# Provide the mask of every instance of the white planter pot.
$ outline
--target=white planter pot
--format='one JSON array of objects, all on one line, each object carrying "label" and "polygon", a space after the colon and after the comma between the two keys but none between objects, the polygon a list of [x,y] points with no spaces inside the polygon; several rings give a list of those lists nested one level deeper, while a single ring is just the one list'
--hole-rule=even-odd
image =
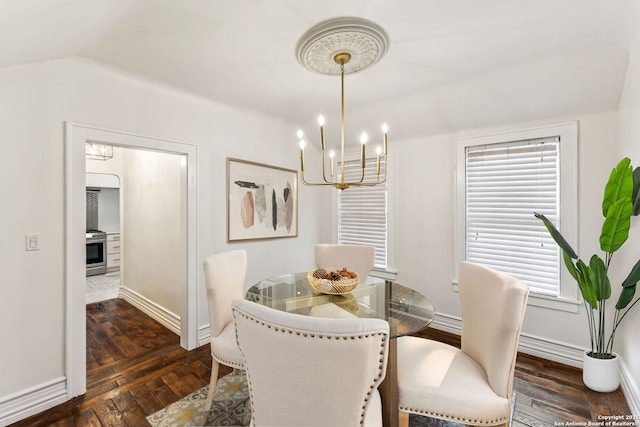
[{"label": "white planter pot", "polygon": [[620,382],[619,369],[619,358],[616,353],[612,353],[613,359],[599,359],[589,356],[590,350],[585,350],[584,354],[583,371],[583,383],[590,389],[599,392],[610,392],[616,390],[619,386]]}]

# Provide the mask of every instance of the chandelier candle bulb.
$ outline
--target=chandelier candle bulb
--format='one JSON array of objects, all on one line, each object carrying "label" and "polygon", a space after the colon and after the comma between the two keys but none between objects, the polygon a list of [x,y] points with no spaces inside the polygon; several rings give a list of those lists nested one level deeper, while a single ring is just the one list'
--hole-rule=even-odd
[{"label": "chandelier candle bulb", "polygon": [[367,133],[363,132],[360,138],[361,146],[361,168],[364,169],[365,167],[365,148],[367,140]]},{"label": "chandelier candle bulb", "polygon": [[300,157],[301,169],[300,167],[301,172],[304,172],[304,150],[305,144],[304,140],[301,139],[299,143],[300,151]]},{"label": "chandelier candle bulb", "polygon": [[383,140],[384,152],[383,150],[385,157],[387,154],[387,137],[388,127],[386,123],[385,122],[382,126],[383,136]]},{"label": "chandelier candle bulb", "polygon": [[321,114],[318,119],[318,122],[320,127],[321,143],[321,147],[323,151],[325,150],[325,146],[324,129],[323,124],[324,126],[324,118]]}]

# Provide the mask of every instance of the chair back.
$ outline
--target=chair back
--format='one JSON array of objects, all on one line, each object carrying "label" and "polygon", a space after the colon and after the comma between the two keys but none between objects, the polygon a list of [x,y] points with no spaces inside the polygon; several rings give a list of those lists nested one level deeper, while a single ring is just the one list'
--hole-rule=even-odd
[{"label": "chair back", "polygon": [[283,312],[244,300],[234,300],[233,307],[238,344],[243,355],[249,385],[252,414],[252,426],[355,426],[371,419],[372,413],[366,414],[368,407],[377,409],[378,425],[382,423],[381,408],[371,403],[379,396],[376,389],[385,376],[388,349],[389,329],[388,323],[382,319],[358,318],[341,319],[312,317]]},{"label": "chair back", "polygon": [[509,399],[511,398],[513,379],[520,333],[526,308],[529,290],[527,285],[514,277],[479,264],[462,262],[459,273],[459,291],[462,308],[462,351],[479,363],[485,371],[490,385],[496,394]]},{"label": "chair back", "polygon": [[232,299],[242,298],[244,293],[244,284],[247,266],[247,256],[245,250],[234,250],[213,255],[204,260],[204,273],[208,304],[210,323],[210,333],[212,337],[217,337],[221,333],[225,326],[233,321],[233,316],[231,306]]},{"label": "chair back", "polygon": [[370,273],[375,264],[375,248],[371,246],[353,245],[317,244],[315,247],[315,260],[317,268],[338,268],[347,267],[348,269],[357,273],[363,282]]}]

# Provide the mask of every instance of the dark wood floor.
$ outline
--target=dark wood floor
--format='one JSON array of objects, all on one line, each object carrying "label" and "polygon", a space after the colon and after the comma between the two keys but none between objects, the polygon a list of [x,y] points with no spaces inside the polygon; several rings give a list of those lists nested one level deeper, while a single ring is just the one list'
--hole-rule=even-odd
[{"label": "dark wood floor", "polygon": [[[210,350],[208,344],[190,352],[180,347],[178,336],[123,300],[115,299],[87,305],[87,393],[70,401],[12,425],[15,426],[100,426],[104,427],[127,426],[149,426],[145,417],[209,383],[211,363]],[[232,371],[221,366],[220,374],[224,375]]]},{"label": "dark wood floor", "polygon": [[[190,352],[181,348],[177,336],[123,300],[115,299],[87,305],[87,394],[17,423],[11,426],[85,426],[106,427],[125,426],[136,427],[149,425],[145,417],[209,383],[211,358],[208,344]],[[555,422],[575,422],[597,420],[597,415],[618,415],[630,413],[621,391],[604,394],[589,391],[581,382],[581,370],[534,357],[520,354],[517,361],[514,387],[518,394],[513,426],[553,426]],[[459,337],[429,328],[421,336],[459,345]],[[228,374],[231,370],[221,366],[220,376]]]},{"label": "dark wood floor", "polygon": [[[598,415],[627,415],[631,413],[620,387],[613,393],[600,393],[589,390],[582,382],[582,370],[572,367],[525,354],[519,353],[517,359],[514,382],[514,391],[517,393],[515,411],[512,423],[512,427],[533,426],[560,426],[572,422],[577,424],[581,422],[598,421]],[[417,335],[438,340],[460,347],[460,337],[430,328]]]}]

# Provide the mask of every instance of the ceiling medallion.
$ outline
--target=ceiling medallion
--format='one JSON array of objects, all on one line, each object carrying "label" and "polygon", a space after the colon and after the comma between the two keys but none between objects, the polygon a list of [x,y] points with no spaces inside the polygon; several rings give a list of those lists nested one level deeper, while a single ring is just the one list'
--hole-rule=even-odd
[{"label": "ceiling medallion", "polygon": [[388,35],[380,26],[368,20],[352,17],[342,17],[321,22],[312,28],[299,39],[297,46],[297,58],[300,63],[310,70],[321,74],[334,75],[340,75],[341,67],[334,59],[335,55],[342,52],[348,52],[351,56],[349,62],[344,65],[344,73],[348,74],[364,70],[377,62],[384,56],[388,49],[389,43]]}]

